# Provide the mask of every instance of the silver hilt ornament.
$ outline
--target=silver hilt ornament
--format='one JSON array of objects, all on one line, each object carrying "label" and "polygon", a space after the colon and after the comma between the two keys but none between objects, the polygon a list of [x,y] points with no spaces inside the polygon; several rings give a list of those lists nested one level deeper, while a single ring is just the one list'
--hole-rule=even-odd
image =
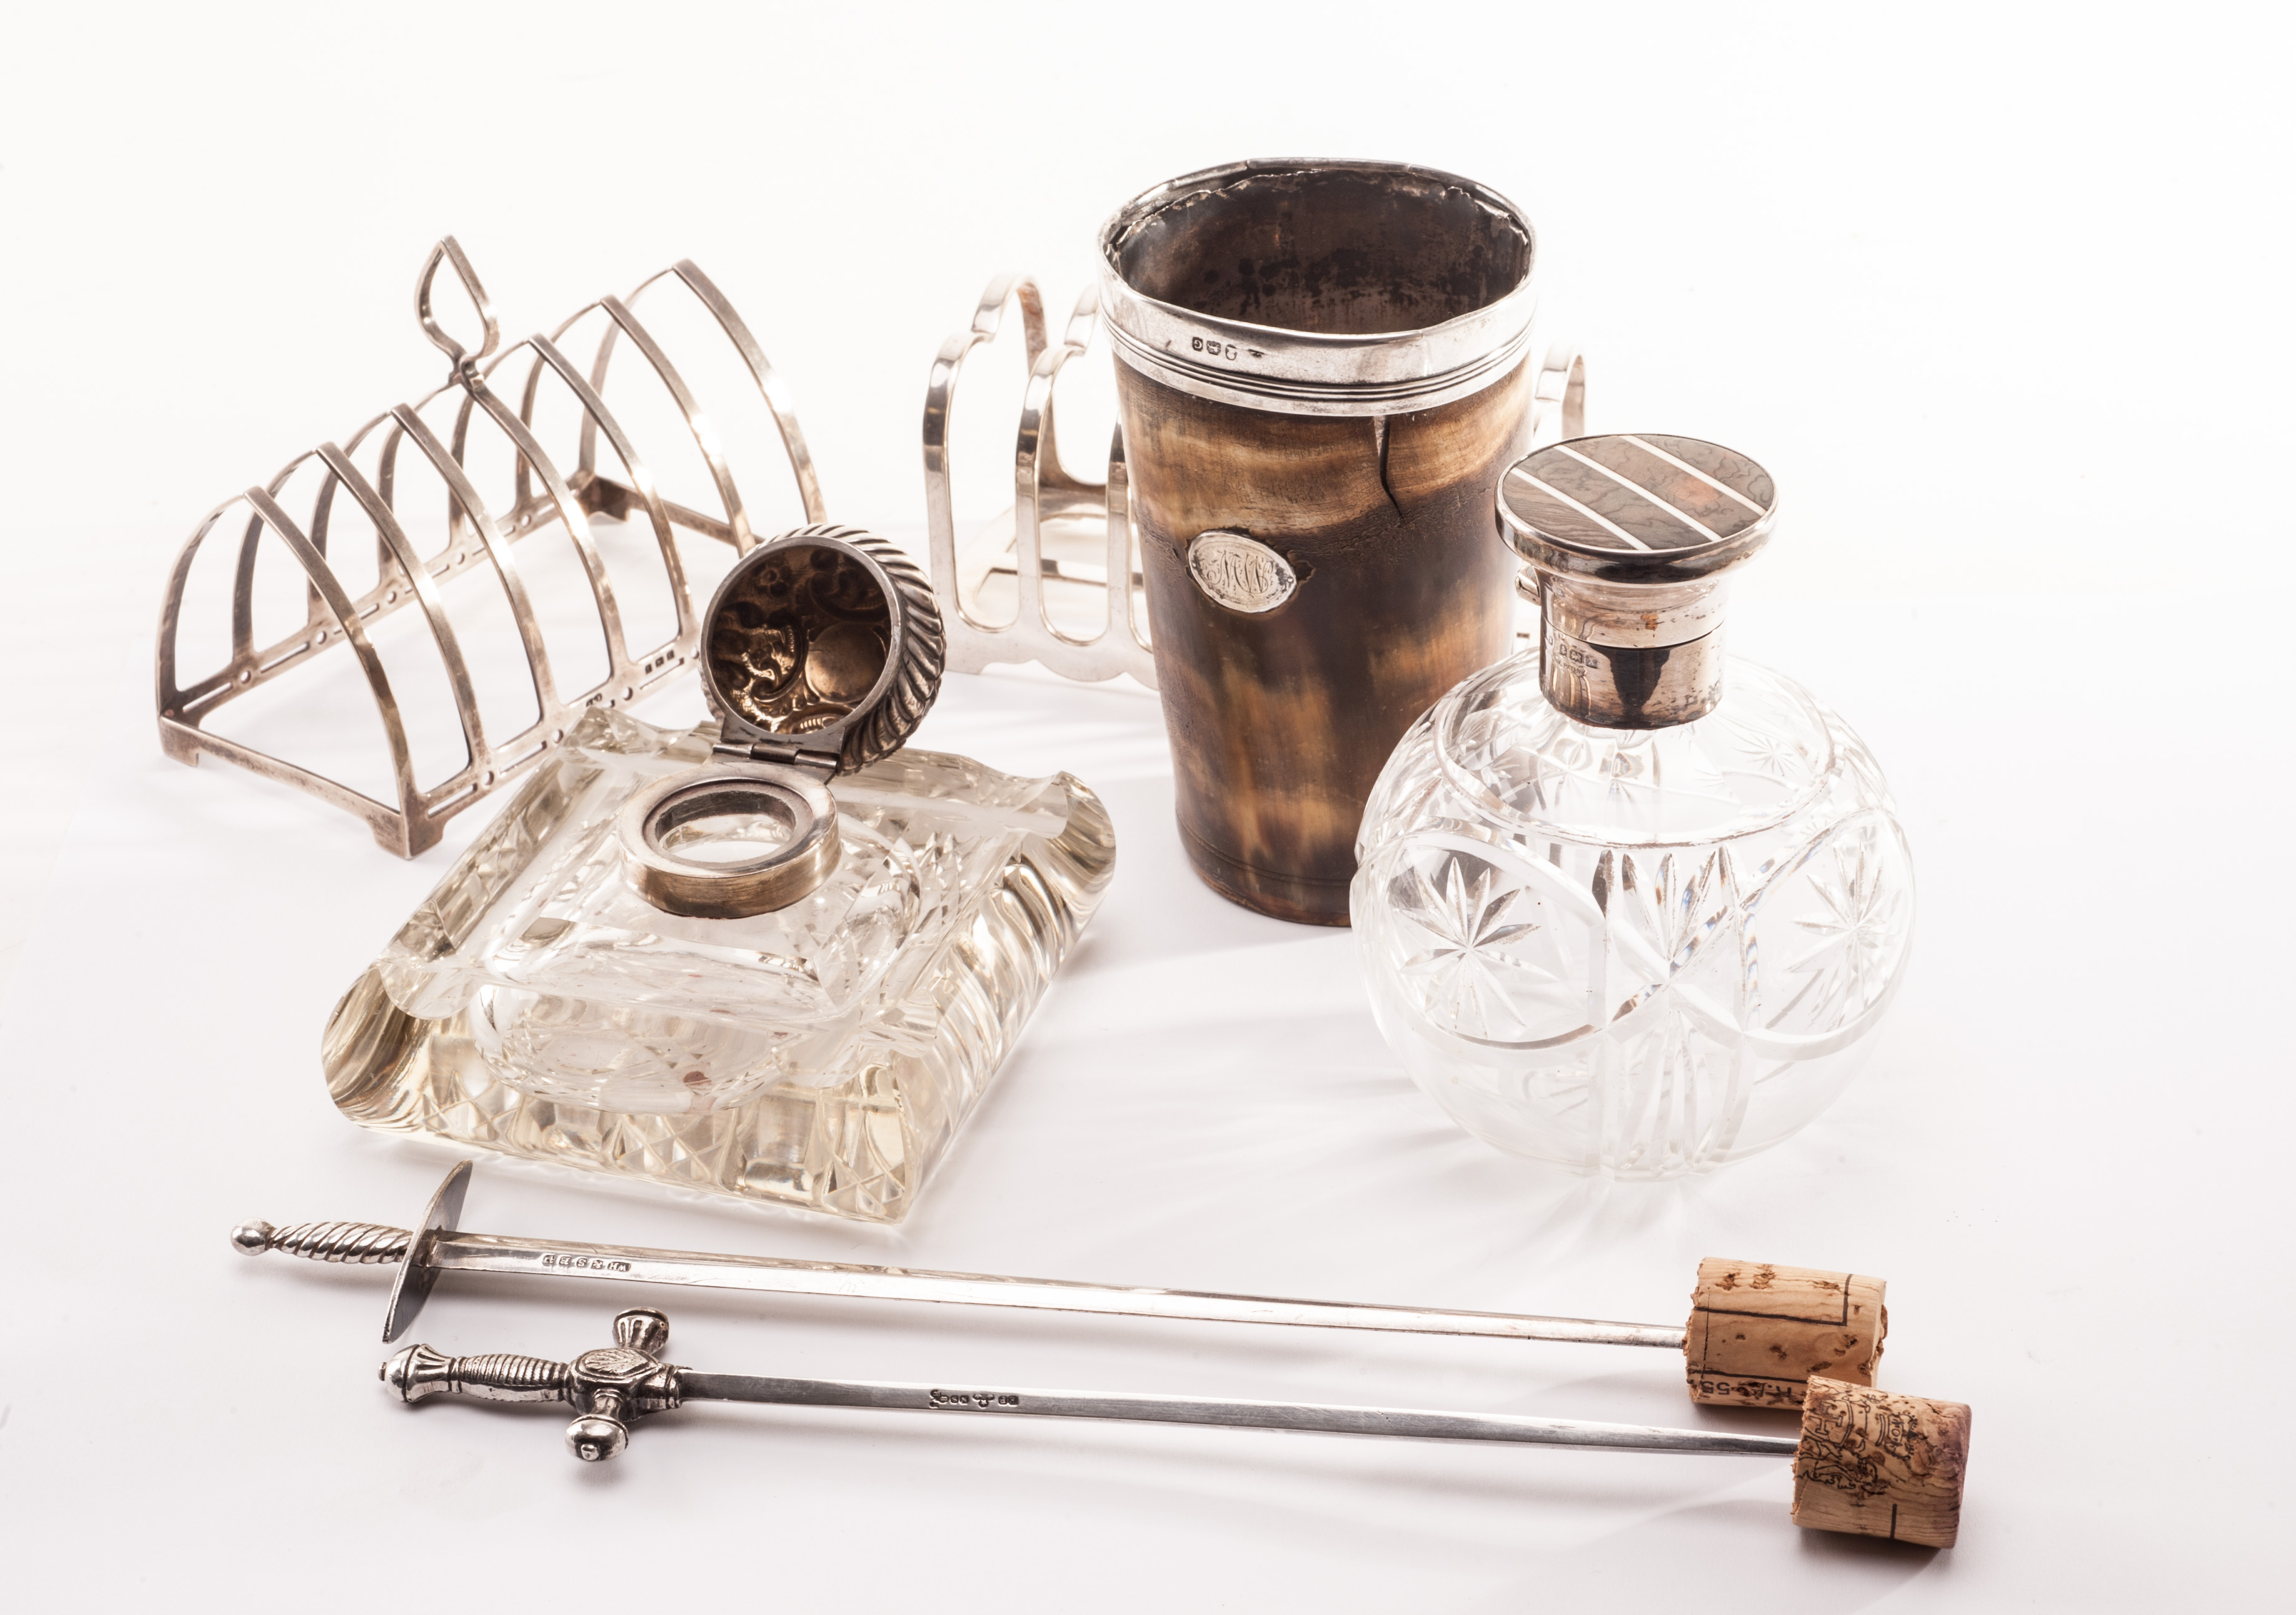
[{"label": "silver hilt ornament", "polygon": [[637,1308],[624,1311],[614,1319],[615,1345],[584,1352],[568,1363],[504,1354],[450,1358],[422,1344],[409,1346],[382,1365],[378,1376],[405,1402],[412,1404],[442,1393],[505,1402],[568,1402],[583,1410],[565,1431],[568,1447],[578,1458],[593,1463],[616,1455],[627,1445],[630,1420],[679,1406],[678,1370],[661,1362],[658,1354],[667,1345],[669,1321],[658,1310]]}]

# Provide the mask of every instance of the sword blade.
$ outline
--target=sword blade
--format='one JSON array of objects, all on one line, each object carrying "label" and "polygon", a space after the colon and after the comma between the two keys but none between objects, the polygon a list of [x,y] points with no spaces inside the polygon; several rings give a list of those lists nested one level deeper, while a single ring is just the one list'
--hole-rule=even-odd
[{"label": "sword blade", "polygon": [[677,1380],[683,1399],[900,1411],[951,1411],[1024,1417],[1054,1417],[1265,1429],[1423,1439],[1499,1441],[1563,1447],[1792,1458],[1799,1447],[1795,1438],[1496,1414],[1465,1414],[1405,1409],[1043,1390],[986,1390],[915,1383],[810,1380],[706,1373],[680,1368]]},{"label": "sword blade", "polygon": [[601,1245],[457,1232],[433,1239],[429,1265],[437,1271],[594,1279],[788,1294],[1015,1308],[1118,1316],[1684,1349],[1682,1328],[1594,1320],[1305,1300],[779,1258]]}]

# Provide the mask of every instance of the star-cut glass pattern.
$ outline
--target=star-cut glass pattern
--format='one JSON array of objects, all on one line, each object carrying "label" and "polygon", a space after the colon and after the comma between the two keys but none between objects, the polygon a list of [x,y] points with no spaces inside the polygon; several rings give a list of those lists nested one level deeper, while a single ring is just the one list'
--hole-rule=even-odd
[{"label": "star-cut glass pattern", "polygon": [[1819,1027],[1834,1025],[1875,1001],[1889,986],[1895,957],[1900,952],[1910,892],[1889,879],[1890,864],[1883,853],[1881,827],[1868,824],[1848,826],[1807,869],[1804,881],[1815,906],[1795,916],[1791,924],[1804,936],[1805,946],[1784,961],[1784,970],[1800,983],[1789,999],[1767,1018],[1774,1026],[1794,1021]]},{"label": "star-cut glass pattern", "polygon": [[1906,966],[1913,920],[1912,863],[1878,767],[1855,734],[1779,675],[1733,661],[1722,707],[1703,720],[1667,730],[1619,734],[1562,720],[1538,692],[1536,660],[1520,657],[1462,686],[1405,738],[1377,789],[1361,835],[1354,919],[1379,1020],[1416,1080],[1470,1129],[1504,1148],[1594,1171],[1655,1178],[1705,1169],[1775,1144],[1807,1124],[1851,1076]]},{"label": "star-cut glass pattern", "polygon": [[1531,914],[1538,906],[1536,895],[1517,885],[1500,885],[1500,873],[1490,865],[1455,854],[1442,858],[1432,878],[1417,864],[1406,869],[1399,883],[1408,888],[1398,907],[1423,944],[1400,963],[1399,969],[1416,984],[1425,1011],[1439,1022],[1475,1037],[1516,1036],[1527,1022],[1516,1002],[1523,989],[1559,984],[1559,978],[1548,963],[1524,955],[1517,945],[1541,929]]}]

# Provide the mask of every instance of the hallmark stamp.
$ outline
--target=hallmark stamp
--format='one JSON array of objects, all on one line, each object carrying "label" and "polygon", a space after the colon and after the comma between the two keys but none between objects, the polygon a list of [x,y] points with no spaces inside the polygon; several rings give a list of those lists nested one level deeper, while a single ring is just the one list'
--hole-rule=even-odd
[{"label": "hallmark stamp", "polygon": [[539,1260],[542,1267],[627,1273],[630,1269],[630,1262],[595,1257],[545,1253]]},{"label": "hallmark stamp", "polygon": [[929,1391],[929,1401],[933,1407],[971,1410],[1017,1410],[1021,1406],[1021,1398],[1015,1393],[980,1391],[960,1391],[934,1389]]}]

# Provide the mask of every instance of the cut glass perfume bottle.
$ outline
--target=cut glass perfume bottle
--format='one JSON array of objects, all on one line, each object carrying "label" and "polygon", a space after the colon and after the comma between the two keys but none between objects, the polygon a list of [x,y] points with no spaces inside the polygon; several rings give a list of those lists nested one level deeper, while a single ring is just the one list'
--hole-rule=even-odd
[{"label": "cut glass perfume bottle", "polygon": [[709,607],[700,661],[715,722],[674,733],[594,709],[434,890],[334,1012],[324,1044],[332,1094],[354,1120],[572,1166],[885,1222],[905,1216],[1096,906],[1112,872],[1114,842],[1103,806],[1078,780],[1012,778],[962,757],[900,749],[938,692],[941,630],[924,578],[892,545],[849,529],[814,527],[760,545],[735,566]]},{"label": "cut glass perfume bottle", "polygon": [[1466,1128],[1499,1148],[1590,1171],[1646,1179],[1707,1169],[1773,1145],[1806,1125],[1850,1079],[1905,971],[1915,911],[1911,858],[1882,773],[1856,734],[1786,676],[1721,653],[1722,578],[1767,541],[1775,502],[1771,478],[1750,459],[1681,437],[1610,436],[1552,446],[1521,460],[1500,481],[1500,524],[1537,578],[1541,644],[1468,678],[1414,726],[1382,771],[1362,824],[1351,911],[1380,1027],[1420,1085]]}]

